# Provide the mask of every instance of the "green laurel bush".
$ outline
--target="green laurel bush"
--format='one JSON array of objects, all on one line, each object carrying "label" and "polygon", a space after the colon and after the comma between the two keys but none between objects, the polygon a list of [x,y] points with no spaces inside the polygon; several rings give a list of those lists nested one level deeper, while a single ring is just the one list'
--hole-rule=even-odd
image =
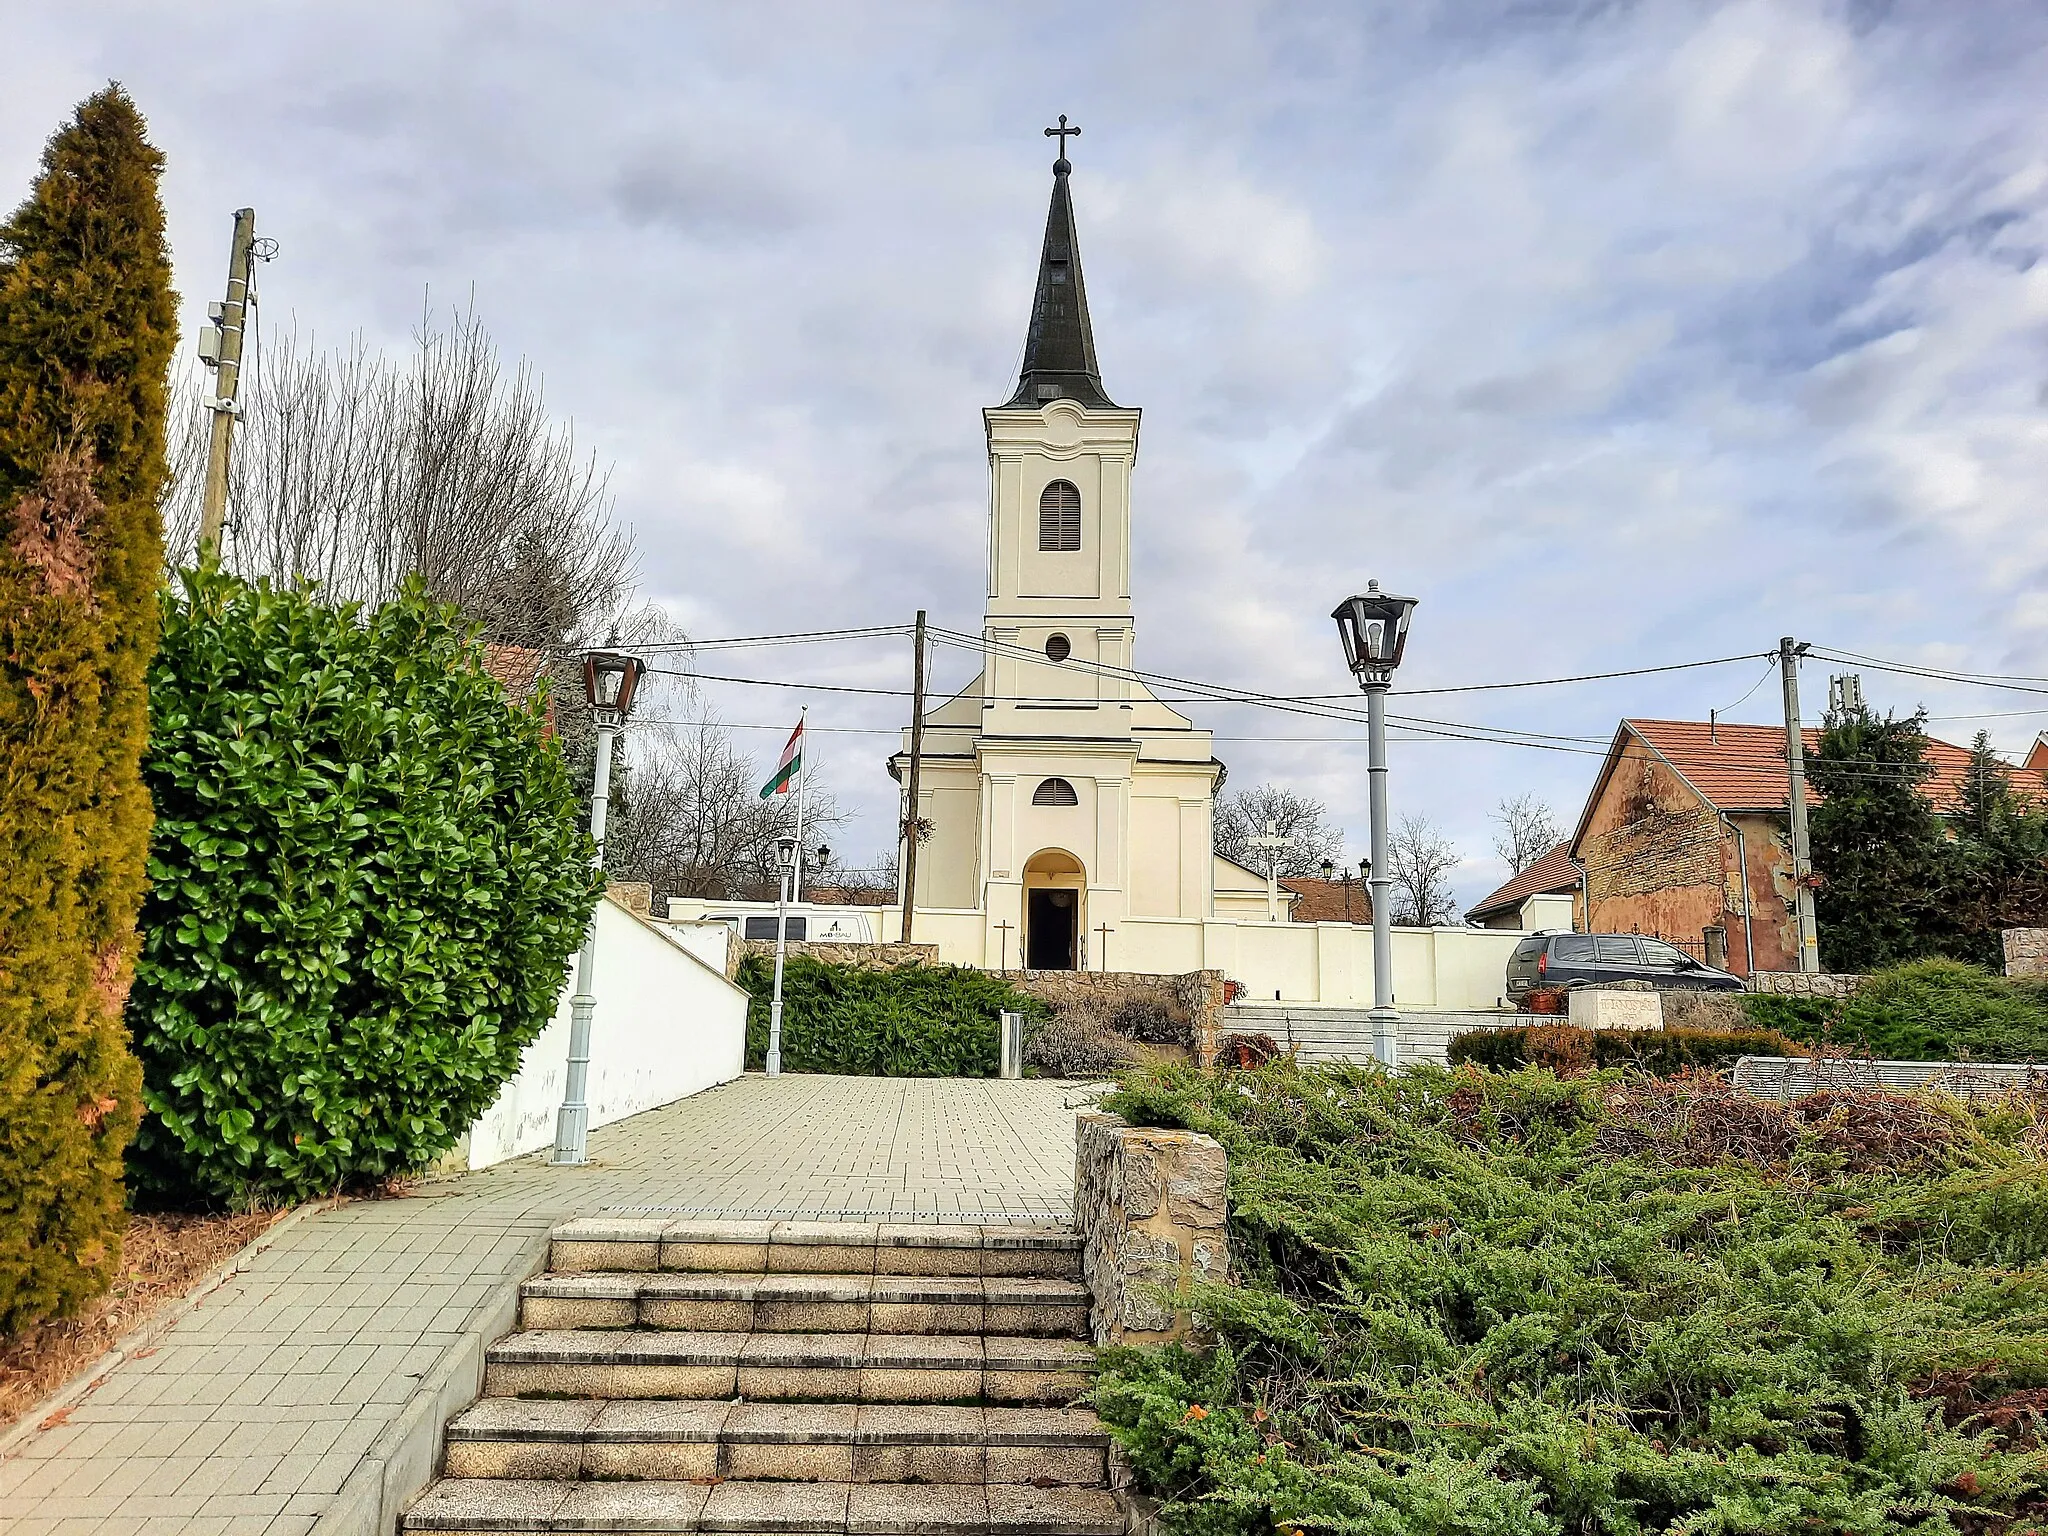
[{"label": "green laurel bush", "polygon": [[[1000,1069],[999,1012],[1020,1011],[1036,1019],[1046,1012],[1044,1005],[984,971],[949,965],[910,965],[873,971],[796,955],[784,961],[782,1063],[785,1071],[866,1076],[927,1077],[993,1077]],[[757,1070],[765,1063],[773,979],[773,958],[750,954],[740,964],[737,981],[750,993],[746,1065]]]},{"label": "green laurel bush", "polygon": [[[2037,1100],[1986,1106],[1875,1096],[1827,1111],[1775,1166],[1725,1154],[1678,1155],[1676,1140],[1620,1134],[1625,1107],[1675,1091],[1611,1072],[1575,1077],[1417,1067],[1397,1077],[1351,1066],[1301,1069],[1284,1060],[1253,1071],[1207,1074],[1175,1067],[1130,1074],[1104,1106],[1135,1122],[1212,1134],[1228,1149],[1233,1286],[1197,1286],[1191,1303],[1217,1336],[1214,1352],[1108,1350],[1095,1404],[1176,1536],[1332,1532],[1382,1536],[1735,1536],[2038,1532],[2048,1471],[2031,1404],[2048,1375],[2048,1117]],[[1705,1094],[1682,1121],[1696,1147],[1704,1116],[1723,1115],[1733,1147],[1754,1115],[1785,1111]]]},{"label": "green laurel bush", "polygon": [[549,1018],[598,896],[589,840],[565,768],[536,711],[509,705],[456,611],[434,604],[416,583],[378,609],[325,605],[305,590],[278,590],[208,570],[184,575],[163,600],[163,641],[151,674],[151,741],[144,772],[157,809],[130,1025],[143,1068],[146,1111],[133,1162],[152,1194],[240,1202],[259,1197],[304,1197],[419,1169],[446,1150],[488,1105]]},{"label": "green laurel bush", "polygon": [[1557,1023],[1475,1030],[1454,1037],[1446,1051],[1452,1065],[1469,1062],[1492,1070],[1511,1070],[1538,1064],[1562,1071],[1567,1065],[1595,1067],[1631,1066],[1653,1075],[1665,1076],[1689,1069],[1724,1069],[1745,1055],[1783,1057],[1803,1054],[1790,1038],[1769,1029],[1729,1032],[1679,1028],[1656,1030],[1588,1030]]}]

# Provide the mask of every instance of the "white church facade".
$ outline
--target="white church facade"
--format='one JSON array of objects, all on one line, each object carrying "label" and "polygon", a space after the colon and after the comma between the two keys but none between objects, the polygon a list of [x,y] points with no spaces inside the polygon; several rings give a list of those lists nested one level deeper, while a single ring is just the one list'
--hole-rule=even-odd
[{"label": "white church facade", "polygon": [[[1286,892],[1275,905],[1264,877],[1213,853],[1213,810],[1226,775],[1209,731],[1155,696],[1133,675],[1136,626],[1131,596],[1132,484],[1139,448],[1141,412],[1114,403],[1103,388],[1090,324],[1069,184],[1071,166],[1057,162],[1021,374],[1009,399],[983,411],[989,469],[988,554],[980,673],[962,690],[924,711],[915,812],[921,825],[911,939],[936,946],[940,961],[991,969],[1079,969],[1174,974],[1212,968],[1241,983],[1248,998],[1362,1007],[1372,998],[1370,929],[1355,923],[1291,923]],[[1449,927],[1395,932],[1395,996],[1405,1007],[1492,1007],[1516,934]],[[901,935],[902,890],[893,907],[803,907],[792,938],[894,941]],[[773,904],[670,899],[672,920],[723,922],[750,937],[773,933]],[[888,771],[907,790],[913,732],[906,727]]]},{"label": "white church facade", "polygon": [[[928,828],[918,851],[917,907],[981,918],[995,963],[1050,969],[1116,967],[1119,936],[1131,918],[1206,920],[1219,914],[1267,916],[1266,882],[1212,853],[1212,804],[1225,775],[1208,731],[1152,696],[1132,675],[1135,635],[1131,590],[1132,479],[1138,456],[1141,413],[1109,400],[1097,364],[1069,187],[1068,161],[1057,163],[1022,371],[1010,399],[983,412],[989,463],[988,557],[982,671],[966,688],[926,714],[919,771],[919,816]],[[888,768],[901,784],[907,779],[911,731]]]}]

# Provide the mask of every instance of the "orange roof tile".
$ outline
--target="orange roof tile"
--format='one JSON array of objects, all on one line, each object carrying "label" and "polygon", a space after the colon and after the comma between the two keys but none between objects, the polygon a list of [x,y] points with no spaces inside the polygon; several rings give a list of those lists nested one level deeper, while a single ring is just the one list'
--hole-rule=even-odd
[{"label": "orange roof tile", "polygon": [[1296,922],[1338,922],[1371,923],[1370,890],[1361,880],[1325,880],[1312,877],[1281,877],[1276,883],[1283,889],[1294,893],[1296,899],[1289,905],[1289,918]]},{"label": "orange roof tile", "polygon": [[1467,921],[1495,912],[1513,909],[1532,895],[1573,892],[1578,888],[1579,874],[1569,857],[1570,843],[1561,842],[1468,911],[1466,917]]},{"label": "orange roof tile", "polygon": [[[1722,723],[1712,727],[1706,722],[1628,719],[1621,723],[1684,778],[1712,807],[1722,810],[1785,810],[1790,802],[1784,727]],[[1934,772],[1921,789],[1937,806],[1946,808],[1959,801],[1972,757],[1968,749],[1929,736],[1924,758]],[[2017,788],[2032,794],[2048,793],[2042,774],[2023,768],[2008,768]],[[1818,748],[1821,731],[1807,726],[1801,736],[1809,755]]]}]

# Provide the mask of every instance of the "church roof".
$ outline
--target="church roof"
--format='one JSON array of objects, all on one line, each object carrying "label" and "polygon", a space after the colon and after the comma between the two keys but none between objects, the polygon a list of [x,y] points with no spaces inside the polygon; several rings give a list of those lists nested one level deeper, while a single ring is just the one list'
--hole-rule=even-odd
[{"label": "church roof", "polygon": [[1032,312],[1017,389],[1004,407],[1036,409],[1053,399],[1066,398],[1091,408],[1116,408],[1102,388],[1087,306],[1069,185],[1070,164],[1063,156],[1054,162],[1054,181]]}]

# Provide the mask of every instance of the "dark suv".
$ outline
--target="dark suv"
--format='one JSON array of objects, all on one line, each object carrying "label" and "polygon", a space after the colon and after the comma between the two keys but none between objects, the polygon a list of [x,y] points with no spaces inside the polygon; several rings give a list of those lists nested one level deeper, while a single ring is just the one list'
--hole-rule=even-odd
[{"label": "dark suv", "polygon": [[1657,939],[1631,934],[1558,933],[1534,935],[1518,943],[1506,967],[1506,989],[1509,997],[1518,997],[1538,987],[1569,987],[1591,983],[1630,980],[1644,981],[1659,989],[1744,990],[1742,979],[1730,973],[1707,966],[1674,946]]}]

